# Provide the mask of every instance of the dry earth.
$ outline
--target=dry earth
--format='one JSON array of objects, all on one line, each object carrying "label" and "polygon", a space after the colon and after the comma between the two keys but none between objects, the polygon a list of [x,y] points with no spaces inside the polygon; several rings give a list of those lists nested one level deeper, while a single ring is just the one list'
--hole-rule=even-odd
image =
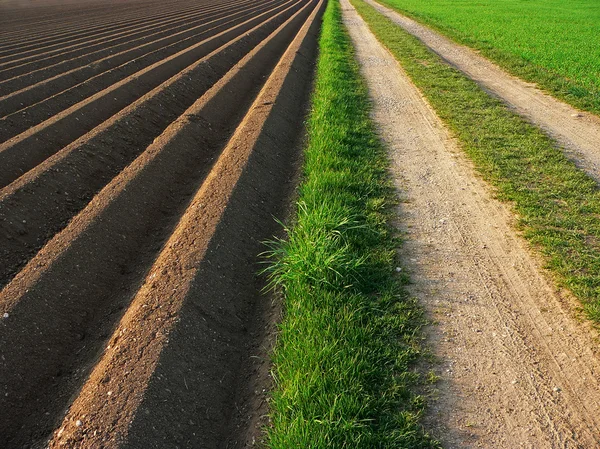
[{"label": "dry earth", "polygon": [[534,84],[523,81],[507,73],[496,65],[469,48],[455,43],[436,32],[395,11],[380,4],[373,0],[364,0],[369,4],[417,38],[448,63],[464,73],[476,82],[485,90],[505,102],[510,108],[541,128],[564,147],[566,155],[581,169],[600,182],[600,118],[592,114],[580,111],[543,92]]},{"label": "dry earth", "polygon": [[268,378],[267,334],[274,314],[270,298],[261,293],[265,281],[256,275],[264,241],[282,230],[272,217],[283,218],[288,210],[297,169],[305,113],[316,59],[318,33],[325,2],[317,0],[185,0],[85,1],[78,3],[51,0],[47,3],[0,2],[0,284],[0,448],[81,448],[248,447],[260,436],[266,408],[264,388]]},{"label": "dry earth", "polygon": [[577,319],[573,302],[566,294],[558,292],[512,227],[514,218],[509,209],[494,199],[490,189],[478,177],[439,119],[388,51],[380,45],[348,1],[342,0],[344,20],[357,50],[357,56],[374,103],[373,117],[390,152],[394,179],[403,201],[399,209],[400,224],[407,237],[401,253],[414,283],[410,289],[425,308],[433,323],[428,330],[430,346],[440,362],[441,376],[436,399],[432,401],[426,423],[448,448],[595,448],[600,446],[600,359],[597,349],[597,333],[586,324]]}]

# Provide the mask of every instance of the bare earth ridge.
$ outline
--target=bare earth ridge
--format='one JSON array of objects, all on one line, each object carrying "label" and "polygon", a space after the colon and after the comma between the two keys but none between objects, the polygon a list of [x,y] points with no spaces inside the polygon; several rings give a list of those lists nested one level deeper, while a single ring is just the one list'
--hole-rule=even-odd
[{"label": "bare earth ridge", "polygon": [[83,448],[248,447],[261,440],[267,419],[267,390],[270,385],[268,356],[278,309],[263,291],[265,279],[257,274],[265,240],[283,232],[276,219],[286,217],[297,176],[303,131],[317,53],[318,33],[325,4],[324,0],[160,0],[53,2],[22,5],[0,1],[0,293],[0,448]]},{"label": "bare earth ridge", "polygon": [[470,48],[458,44],[405,16],[372,0],[365,1],[405,30],[412,34],[443,59],[475,81],[484,89],[503,101],[516,112],[544,130],[564,147],[566,154],[581,169],[600,182],[600,118],[590,113],[580,111],[569,105],[560,101],[538,89],[535,84],[528,83],[507,73],[502,69]]},{"label": "bare earth ridge", "polygon": [[429,342],[440,362],[442,379],[438,384],[438,397],[431,401],[426,424],[447,448],[594,448],[600,446],[600,362],[597,349],[597,333],[575,316],[575,305],[567,294],[558,292],[512,227],[513,215],[507,207],[495,200],[486,184],[480,180],[441,122],[389,52],[382,47],[347,0],[342,0],[344,20],[356,47],[359,62],[373,100],[373,115],[391,155],[393,177],[402,199],[398,215],[407,240],[400,252],[412,277],[411,293],[417,297],[434,323],[428,330]]}]

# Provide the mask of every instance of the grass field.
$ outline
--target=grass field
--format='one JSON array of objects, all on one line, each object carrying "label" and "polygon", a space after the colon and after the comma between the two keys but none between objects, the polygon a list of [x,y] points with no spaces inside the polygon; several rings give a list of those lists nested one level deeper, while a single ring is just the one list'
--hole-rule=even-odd
[{"label": "grass field", "polygon": [[457,136],[461,145],[484,177],[496,190],[499,197],[512,203],[519,218],[519,225],[525,237],[545,256],[548,266],[557,276],[560,283],[571,289],[582,302],[589,318],[600,323],[600,226],[597,219],[600,214],[600,191],[596,182],[576,167],[544,133],[507,108],[502,102],[490,96],[460,72],[446,64],[417,40],[361,0],[351,0],[380,41],[391,51],[442,119]]},{"label": "grass field", "polygon": [[575,0],[566,2],[561,0],[459,0],[382,0],[381,2],[439,30],[455,40],[475,48],[513,73],[530,81],[534,81],[557,96],[580,108],[600,113],[600,3],[595,0]]},{"label": "grass field", "polygon": [[420,378],[413,367],[420,354],[419,328],[423,319],[420,311],[402,288],[405,280],[396,273],[396,243],[387,225],[394,196],[387,173],[387,160],[368,115],[369,105],[365,88],[358,72],[349,38],[342,27],[339,3],[331,0],[326,11],[320,43],[321,51],[309,125],[309,139],[295,222],[289,231],[287,240],[273,243],[272,285],[283,292],[285,312],[274,356],[275,393],[272,402],[272,426],[269,430],[269,447],[281,449],[296,448],[414,448],[437,447],[421,430],[419,422],[424,400],[411,391]]}]

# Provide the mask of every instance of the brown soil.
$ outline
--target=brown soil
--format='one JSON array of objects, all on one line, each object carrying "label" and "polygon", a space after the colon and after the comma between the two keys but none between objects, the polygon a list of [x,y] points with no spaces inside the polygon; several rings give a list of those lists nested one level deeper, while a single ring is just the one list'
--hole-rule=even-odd
[{"label": "brown soil", "polygon": [[[2,145],[0,155],[7,167],[22,164],[23,177],[16,172],[0,192],[2,279],[7,284],[0,294],[0,331],[0,447],[46,447],[48,435],[54,431],[50,447],[245,447],[259,438],[268,380],[267,331],[274,314],[269,297],[260,294],[264,280],[255,276],[262,241],[279,231],[273,216],[283,218],[292,191],[304,111],[309,91],[323,2],[303,0],[264,3],[224,2],[214,12],[241,11],[226,27],[216,27],[177,53],[164,53],[161,60],[83,100]],[[39,35],[77,24],[77,7],[72,15],[39,21]],[[135,24],[147,5],[151,16],[161,5],[139,1]],[[68,4],[27,10],[33,22],[37,11],[69,10]],[[110,15],[96,3],[95,7],[121,24],[127,13]],[[181,16],[192,15],[190,3],[178,5]],[[27,139],[29,143],[13,153],[6,149]],[[93,40],[96,34],[81,30],[82,38]],[[62,44],[69,34],[61,31],[55,37]],[[172,4],[164,8],[176,15]],[[24,54],[15,47],[15,58]],[[189,29],[198,23],[189,19]]]},{"label": "brown soil", "polygon": [[428,330],[431,347],[439,362],[438,371],[441,377],[436,396],[431,401],[425,424],[449,448],[595,448],[600,446],[600,362],[597,332],[577,318],[575,302],[565,293],[558,291],[522,239],[515,234],[512,212],[494,198],[486,184],[480,180],[441,122],[388,51],[381,46],[347,0],[342,0],[344,19],[357,49],[357,56],[374,102],[373,116],[390,151],[394,178],[402,200],[398,217],[407,240],[400,252],[413,281],[411,291],[423,305],[433,323]]},{"label": "brown soil", "polygon": [[600,182],[600,153],[599,149],[600,133],[600,117],[576,109],[544,93],[533,84],[525,82],[507,73],[497,66],[471,49],[457,44],[426,27],[372,0],[364,0],[407,31],[415,36],[443,59],[471,78],[487,91],[500,99],[518,113],[542,129],[563,146],[568,157],[572,159],[578,167]]},{"label": "brown soil", "polygon": [[251,17],[254,12],[265,8],[244,8],[245,4],[241,4],[219,11],[216,15],[205,11],[193,20],[200,23],[190,28],[185,23],[183,30],[175,33],[173,29],[159,33],[147,34],[118,48],[112,47],[88,54],[81,58],[76,58],[10,79],[0,84],[0,89],[9,90],[11,83],[15,91],[0,97],[0,107],[5,115],[0,136],[3,140],[13,137],[59,112],[120,80],[197,42],[226,27],[238,17]]}]

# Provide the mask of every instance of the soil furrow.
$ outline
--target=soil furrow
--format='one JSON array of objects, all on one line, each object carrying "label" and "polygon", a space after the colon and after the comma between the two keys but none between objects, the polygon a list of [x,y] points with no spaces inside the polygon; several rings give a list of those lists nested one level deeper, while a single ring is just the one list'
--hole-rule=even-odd
[{"label": "soil furrow", "polygon": [[258,6],[209,21],[189,33],[193,36],[183,38],[179,35],[173,35],[165,41],[147,43],[137,48],[96,61],[93,65],[75,69],[0,99],[0,109],[10,115],[0,118],[0,142],[5,141],[29,129],[127,77],[171,55],[190,47],[211,35],[226,29],[235,23],[261,13],[283,1],[264,2]]},{"label": "soil furrow", "polygon": [[[121,26],[132,23],[140,23],[162,13],[166,10],[171,11],[176,10],[180,11],[191,10],[197,7],[189,4],[157,2],[155,5],[150,2],[144,2],[143,5],[138,5],[131,8],[117,8],[118,14],[116,16],[114,4],[107,7],[108,13],[103,17],[85,13],[83,21],[69,9],[67,16],[69,20],[62,25],[53,24],[43,29],[35,30],[29,27],[24,31],[10,39],[6,37],[0,44],[1,52],[15,52],[26,45],[47,43],[52,39],[58,39],[62,38],[73,39],[89,33],[96,33],[104,28],[116,26]],[[38,15],[44,14],[37,11]],[[12,21],[8,23],[15,25]],[[22,10],[18,10],[21,15]]]},{"label": "soil furrow", "polygon": [[12,61],[0,69],[0,76],[8,82],[0,85],[2,92],[9,92],[9,86],[22,76],[29,81],[43,79],[49,73],[60,73],[71,68],[91,63],[109,54],[127,49],[152,36],[168,36],[170,32],[184,31],[190,28],[195,24],[202,23],[212,16],[219,17],[242,2],[238,1],[234,4],[212,8],[208,11],[192,15],[186,14],[170,20],[157,19],[156,24],[137,26],[126,32],[120,32],[114,35],[102,37],[74,46],[74,50],[66,51],[66,47],[58,50],[40,54],[20,61]]},{"label": "soil furrow", "polygon": [[[114,30],[113,32],[117,32],[120,27],[138,24],[141,26],[146,22],[164,14],[165,9],[169,5],[161,5],[141,11],[137,11],[131,15],[125,14],[115,14],[114,9],[111,15],[107,17],[104,25],[98,19],[94,19],[85,25],[86,20],[79,20],[61,30],[53,28],[35,33],[29,33],[24,37],[19,38],[12,42],[5,42],[4,45],[0,44],[0,51],[3,55],[3,59],[18,57],[18,53],[32,49],[43,47],[56,43],[63,42],[68,45],[71,40],[97,35],[99,32]],[[167,9],[168,13],[177,12],[185,13],[186,8],[178,7]],[[190,11],[197,11],[198,7],[187,6]]]},{"label": "soil furrow", "polygon": [[[13,39],[17,41],[28,36],[28,32],[47,31],[59,29],[61,26],[75,23],[84,24],[89,24],[91,20],[106,18],[113,19],[114,5],[105,4],[93,9],[82,8],[72,4],[50,4],[46,1],[44,5],[38,4],[36,8],[19,2],[11,8],[4,1],[3,6],[3,13],[0,19],[0,24],[2,28],[0,32],[0,38],[9,40]],[[139,13],[140,3],[146,2],[130,2],[127,7],[118,8],[125,15],[129,12]],[[153,2],[147,2],[148,7],[152,6]],[[89,21],[81,21],[82,16]]]},{"label": "soil furrow", "polygon": [[204,14],[218,8],[227,6],[223,4],[216,7],[203,5],[192,9],[167,13],[163,12],[158,14],[153,18],[149,17],[128,23],[126,26],[118,25],[102,28],[100,32],[74,38],[70,37],[54,42],[44,41],[45,45],[35,44],[22,46],[5,55],[0,57],[0,73],[9,68],[23,64],[30,60],[42,61],[51,55],[56,56],[57,54],[68,55],[70,49],[75,49],[85,45],[89,45],[101,39],[111,41],[120,36],[126,36],[133,32],[165,25],[177,21],[185,21],[188,16],[191,20],[195,16]]},{"label": "soil furrow", "polygon": [[4,237],[0,242],[0,254],[4,262],[0,269],[0,282],[3,286],[44,243],[65,226],[70,218],[82,209],[98,190],[144,150],[161,132],[248,52],[302,6],[304,0],[300,0],[253,29],[229,42],[206,57],[184,72],[158,87],[85,136],[65,148],[52,158],[0,192],[0,231]]},{"label": "soil furrow", "polygon": [[[288,0],[287,2],[235,25],[188,48],[166,58],[126,78],[19,135],[0,146],[0,165],[7,167],[0,175],[0,186],[5,186],[67,145],[79,138],[171,77],[180,76],[183,70],[222,46],[226,47],[240,36],[263,23],[270,23],[273,27],[273,20],[283,20],[281,14],[290,13],[291,8],[299,8],[299,0]],[[162,120],[160,113],[154,120]]]},{"label": "soil furrow", "polygon": [[[153,62],[160,60],[160,54],[169,55],[190,47],[218,27],[223,27],[237,18],[255,11],[264,11],[268,5],[278,2],[270,1],[257,6],[252,6],[252,2],[238,3],[239,6],[205,19],[203,23],[180,32],[171,34],[167,37],[156,37],[148,36],[140,42],[132,43],[132,47],[119,52],[108,52],[107,56],[95,59],[88,64],[74,64],[74,68],[68,69],[67,65],[58,64],[31,74],[35,79],[31,78],[27,75],[4,81],[3,88],[12,93],[0,97],[0,115],[5,116],[50,97],[63,90],[110,70],[132,65],[141,69],[148,58]],[[41,80],[36,82],[37,77]]]},{"label": "soil furrow", "polygon": [[[1,323],[0,353],[6,354],[5,348],[20,348],[14,352],[15,359],[4,358],[0,367],[0,382],[8,387],[0,410],[10,410],[11,414],[0,414],[0,434],[10,446],[39,440],[49,433],[48,426],[61,415],[69,397],[82,379],[96,352],[101,349],[104,339],[121,315],[119,310],[126,306],[131,295],[173,228],[177,215],[181,213],[223,146],[273,68],[294,37],[314,6],[308,3],[245,58],[176,121],[137,159],[104,188],[64,231],[52,240],[1,294],[0,301],[12,320]],[[50,314],[56,317],[51,321],[44,319]],[[41,338],[45,345],[35,344]]]},{"label": "soil furrow", "polygon": [[455,43],[426,27],[372,0],[364,0],[419,39],[429,48],[454,67],[463,72],[487,91],[497,97],[522,116],[542,129],[565,148],[565,154],[581,169],[600,183],[600,151],[598,151],[600,138],[600,117],[590,113],[580,111],[544,93],[533,84],[525,82],[507,73],[497,66],[471,49]]},{"label": "soil furrow", "polygon": [[[157,26],[140,31],[138,37],[132,38],[135,34],[138,34],[137,30],[124,38],[120,38],[115,41],[103,40],[88,49],[50,57],[47,59],[41,58],[25,64],[7,70],[2,74],[3,80],[0,84],[0,94],[5,95],[62,73],[88,65],[92,65],[97,61],[137,46],[156,34],[160,37],[170,36],[163,30],[155,31],[162,26]],[[180,31],[184,32],[193,27],[194,23],[201,24],[225,15],[229,12],[229,8],[219,8],[205,14],[200,14],[198,18],[183,19]],[[232,8],[232,12],[239,9],[242,2],[238,1]]]},{"label": "soil furrow", "polygon": [[343,0],[345,22],[356,46],[358,59],[373,99],[373,116],[390,151],[394,179],[403,200],[399,209],[401,227],[406,234],[401,256],[411,274],[411,292],[423,304],[433,324],[428,332],[432,349],[438,358],[441,368],[438,397],[431,403],[426,423],[448,448],[554,448],[597,447],[600,428],[600,360],[596,348],[597,333],[577,319],[575,301],[565,292],[559,292],[521,238],[514,231],[514,217],[509,208],[497,201],[487,185],[479,178],[442,123],[388,51],[381,46],[347,0]]},{"label": "soil furrow", "polygon": [[[270,299],[260,294],[262,283],[255,278],[260,241],[278,230],[271,214],[282,216],[292,187],[288,182],[293,172],[301,123],[297,118],[303,114],[310,83],[318,26],[314,17],[286,54],[189,207],[146,278],[92,374],[50,443],[51,448],[77,443],[82,447],[136,447],[159,448],[171,444],[181,447],[248,447],[232,419],[233,411],[245,401],[251,402],[256,393],[241,395],[249,373],[240,370],[243,360],[252,356],[250,349],[256,337],[248,332],[261,317],[254,312]],[[73,418],[83,416],[86,422],[77,427]],[[177,426],[164,426],[165,422],[177,422]]]}]

